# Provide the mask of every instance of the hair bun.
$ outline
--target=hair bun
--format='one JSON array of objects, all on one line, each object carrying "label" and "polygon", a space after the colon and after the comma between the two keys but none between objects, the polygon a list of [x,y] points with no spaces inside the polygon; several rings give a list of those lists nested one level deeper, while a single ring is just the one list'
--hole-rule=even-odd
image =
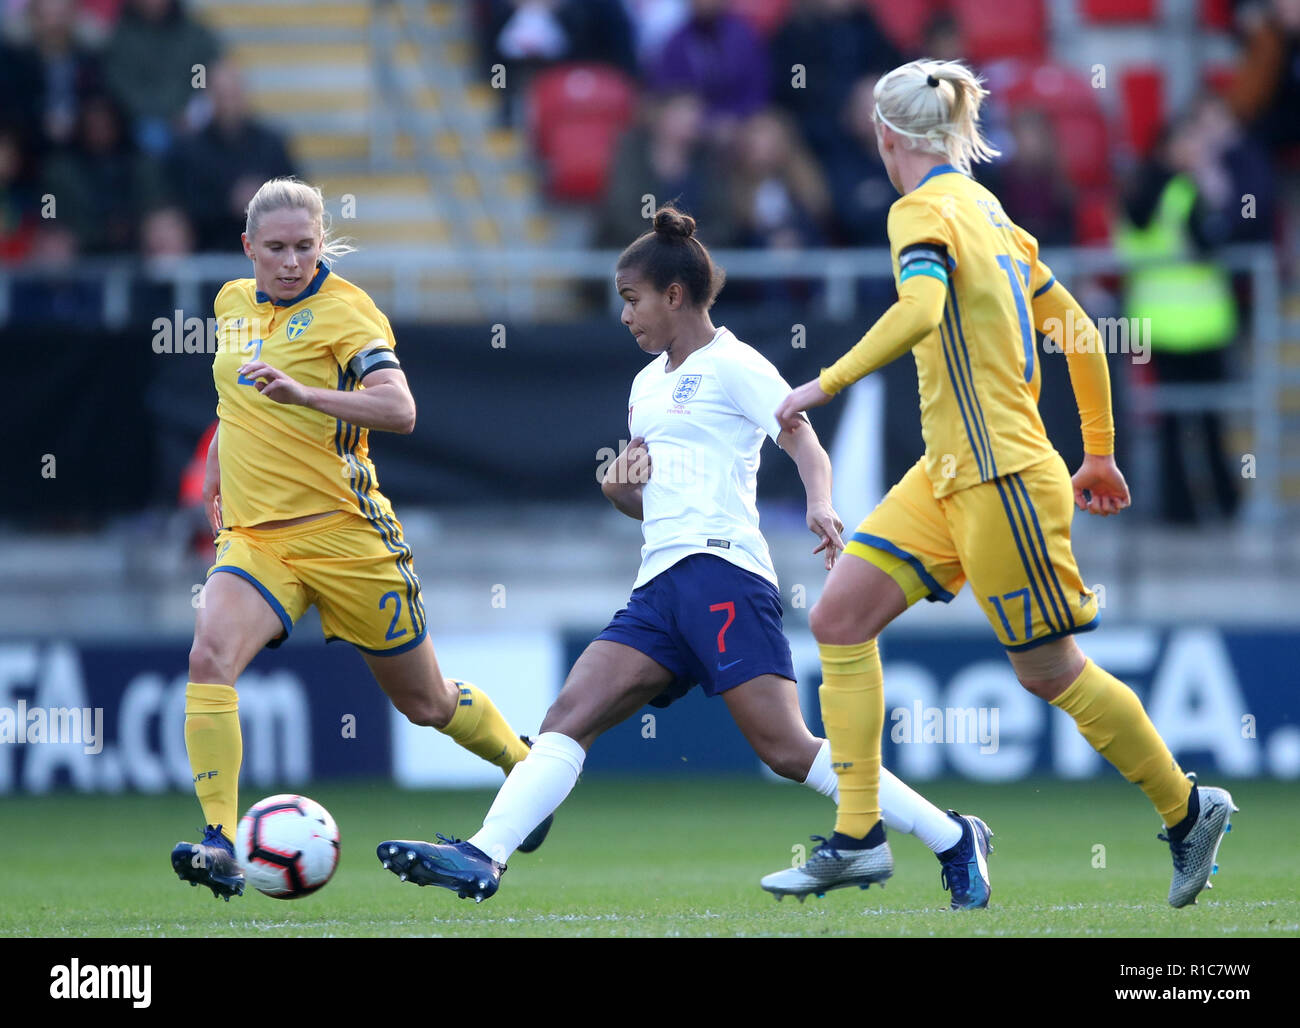
[{"label": "hair bun", "polygon": [[693,236],[696,226],[695,219],[671,206],[665,206],[657,210],[654,216],[653,227],[655,232],[663,236],[674,237],[686,239]]}]

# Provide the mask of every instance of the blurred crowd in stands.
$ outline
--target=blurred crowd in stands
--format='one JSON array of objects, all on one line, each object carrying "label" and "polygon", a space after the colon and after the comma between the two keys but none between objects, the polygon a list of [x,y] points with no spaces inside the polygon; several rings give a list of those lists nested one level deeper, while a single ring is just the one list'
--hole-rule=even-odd
[{"label": "blurred crowd in stands", "polygon": [[[563,146],[542,153],[552,197],[597,206],[599,242],[618,245],[644,226],[642,197],[675,198],[699,216],[702,234],[714,244],[770,248],[884,245],[885,212],[895,197],[875,150],[872,87],[878,75],[915,56],[969,60],[986,75],[993,93],[983,120],[1003,158],[976,172],[1002,199],[1011,217],[1048,245],[1106,242],[1141,212],[1152,180],[1183,172],[1197,180],[1197,243],[1272,241],[1281,230],[1274,201],[1278,173],[1293,169],[1300,138],[1300,3],[1295,0],[1201,3],[1208,29],[1228,28],[1240,37],[1242,57],[1186,111],[1163,112],[1158,96],[1115,126],[1084,73],[1053,60],[1042,0],[1003,0],[998,4],[921,0],[903,5],[862,0],[476,0],[477,19],[485,60],[525,83],[532,105],[521,108],[520,89],[507,89],[506,117],[531,126],[535,138],[550,131],[538,122],[560,122],[587,143],[581,163],[566,159]],[[1092,6],[1131,22],[1158,19],[1158,3],[1094,3],[1076,4],[1085,18]],[[1245,192],[1260,198],[1253,218],[1234,215]],[[1125,104],[1142,107],[1141,76],[1134,76]]]},{"label": "blurred crowd in stands", "polygon": [[[872,84],[881,73],[914,56],[967,59],[987,76],[993,93],[984,122],[1003,158],[976,171],[1001,197],[1010,215],[1047,245],[1111,241],[1153,211],[1152,188],[1180,172],[1196,181],[1193,239],[1198,246],[1277,239],[1283,231],[1276,180],[1300,165],[1300,0],[1197,0],[1211,29],[1230,29],[1241,41],[1238,65],[1208,76],[1204,94],[1187,110],[1167,112],[1160,105],[1160,86],[1135,74],[1121,83],[1125,115],[1106,112],[1084,74],[1053,59],[1043,0],[913,0],[906,4],[864,0],[471,0],[485,63],[508,69],[505,116],[532,133],[552,200],[584,204],[598,212],[596,243],[619,246],[644,225],[642,197],[674,198],[698,216],[702,234],[715,246],[774,248],[884,245],[885,214],[894,196],[874,148]],[[284,137],[251,115],[235,66],[223,60],[219,41],[176,0],[0,0],[0,261],[131,252],[148,256],[231,248],[248,196],[265,177],[295,172]],[[1075,7],[1137,17],[1159,14],[1155,0],[1079,0]],[[62,217],[42,217],[42,197],[64,201]],[[1236,215],[1243,193],[1258,198],[1253,218]]]},{"label": "blurred crowd in stands", "polygon": [[[529,136],[549,200],[590,211],[597,246],[621,247],[645,229],[652,206],[673,199],[696,215],[709,246],[778,249],[885,246],[886,212],[896,197],[875,150],[873,86],[882,73],[915,56],[966,60],[985,75],[992,93],[982,120],[1002,158],[974,172],[1000,197],[1010,217],[1048,246],[1109,243],[1124,253],[1164,260],[1092,295],[1075,283],[1090,311],[1149,319],[1153,361],[1134,373],[1162,383],[1215,384],[1230,375],[1232,346],[1250,312],[1241,285],[1211,259],[1218,248],[1235,243],[1274,242],[1284,271],[1294,276],[1300,185],[1300,0],[1186,0],[1195,31],[1235,38],[1235,64],[1200,68],[1191,100],[1168,101],[1174,59],[1161,53],[1160,34],[1172,7],[1158,0],[1073,0],[1073,12],[1084,27],[1134,26],[1148,35],[1146,60],[1085,68],[1053,49],[1048,0],[459,0],[472,15],[483,82],[506,70],[500,118]],[[297,173],[283,134],[251,114],[236,66],[183,0],[0,0],[0,263],[68,265],[87,256],[134,254],[147,259],[235,248],[249,198],[265,178]],[[1163,516],[1192,521],[1208,508],[1229,516],[1238,502],[1218,410],[1160,417]],[[734,285],[727,297],[790,302],[808,298],[788,283]]]},{"label": "blurred crowd in stands", "polygon": [[[1091,311],[1149,326],[1151,366],[1133,369],[1138,384],[1213,385],[1231,377],[1232,347],[1249,312],[1249,296],[1213,258],[1218,248],[1235,243],[1275,243],[1285,271],[1294,271],[1295,233],[1300,220],[1300,0],[1187,0],[1194,32],[1231,32],[1239,42],[1236,66],[1203,68],[1193,100],[1167,110],[1169,65],[1159,57],[1163,6],[1155,0],[1075,0],[1074,12],[1084,25],[1147,26],[1155,60],[1136,66],[1094,64],[1092,77],[1052,52],[1047,5],[1040,0],[477,0],[478,22],[485,61],[526,82],[526,106],[515,89],[502,115],[531,130],[552,199],[591,206],[597,213],[596,243],[620,248],[646,228],[649,205],[675,199],[695,215],[709,245],[777,249],[887,246],[887,211],[897,196],[876,153],[873,86],[881,74],[914,57],[966,60],[985,75],[991,92],[982,119],[1002,157],[974,172],[1001,200],[1009,216],[1046,246],[1112,243],[1121,253],[1164,260],[1164,266],[1135,270],[1121,283],[1072,283]],[[1239,479],[1227,454],[1222,411],[1209,402],[1199,409],[1163,410],[1150,427],[1159,447],[1161,518],[1182,524],[1234,514]],[[746,287],[744,299],[782,303],[802,298],[789,282]]]},{"label": "blurred crowd in stands", "polygon": [[210,250],[230,252],[242,230],[247,202],[265,178],[296,172],[282,135],[251,116],[235,66],[224,60],[218,40],[176,0],[0,0],[4,31],[0,49],[0,261],[42,261],[59,265],[83,257],[136,252],[147,259]]}]

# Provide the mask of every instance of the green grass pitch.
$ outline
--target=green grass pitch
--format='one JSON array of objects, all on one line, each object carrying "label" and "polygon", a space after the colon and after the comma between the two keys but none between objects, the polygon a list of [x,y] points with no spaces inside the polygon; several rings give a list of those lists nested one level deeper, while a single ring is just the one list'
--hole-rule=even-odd
[{"label": "green grass pitch", "polygon": [[[342,858],[336,877],[325,889],[300,901],[278,901],[253,893],[226,904],[175,879],[167,860],[177,839],[192,838],[201,814],[191,796],[45,796],[0,799],[0,936],[811,936],[1279,936],[1300,934],[1300,878],[1295,871],[1297,786],[1274,782],[1227,782],[1241,810],[1220,852],[1220,872],[1197,906],[1176,912],[1165,904],[1171,865],[1156,819],[1140,792],[1116,777],[1081,784],[1048,781],[993,785],[954,781],[924,784],[933,801],[984,817],[995,831],[992,908],[984,912],[948,913],[937,861],[913,838],[892,834],[897,870],[885,889],[835,891],[820,900],[776,902],[757,887],[760,875],[787,865],[810,831],[829,834],[833,813],[829,803],[796,787],[744,778],[684,777],[669,781],[585,779],[560,811],[551,838],[536,855],[515,855],[497,896],[478,906],[440,889],[405,885],[380,868],[373,849],[381,839],[473,833],[492,796],[485,792],[405,792],[386,784],[319,785],[303,790],[329,807],[342,828]],[[243,792],[245,806],[260,797]]]}]

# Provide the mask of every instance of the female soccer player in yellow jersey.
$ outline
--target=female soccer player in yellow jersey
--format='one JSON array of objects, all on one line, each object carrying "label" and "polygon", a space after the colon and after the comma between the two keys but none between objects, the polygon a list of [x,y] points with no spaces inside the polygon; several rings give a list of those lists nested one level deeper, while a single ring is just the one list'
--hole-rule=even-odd
[{"label": "female soccer player in yellow jersey", "polygon": [[[841,790],[834,835],[801,867],[765,877],[768,891],[801,895],[884,880],[892,873],[892,859],[880,819],[878,786],[884,706],[877,634],[921,597],[947,602],[968,580],[1025,689],[1067,712],[1090,744],[1148,796],[1165,825],[1175,867],[1168,902],[1182,908],[1207,885],[1233,803],[1226,790],[1195,786],[1177,765],[1133,691],[1084,656],[1072,635],[1098,626],[1097,602],[1078,573],[1070,545],[1071,499],[1090,514],[1111,515],[1129,506],[1129,490],[1115,462],[1106,355],[1091,320],[1038,257],[1036,240],[1010,221],[995,196],[968,177],[972,161],[997,156],[978,130],[981,81],[960,62],[918,60],[890,71],[875,86],[877,143],[891,182],[901,195],[888,212],[888,230],[899,299],[849,352],[813,380],[793,390],[776,411],[782,426],[796,425],[802,411],[827,403],[838,391],[910,350],[917,363],[925,453],[858,528],[835,567],[809,618],[822,660],[821,707]],[[1073,480],[1047,438],[1037,407],[1041,382],[1035,331],[1059,331],[1062,324],[1076,327],[1063,346],[1081,418],[1085,457]]]},{"label": "female soccer player in yellow jersey", "polygon": [[[327,238],[321,190],[292,178],[267,181],[249,203],[243,244],[255,277],[228,282],[213,305],[221,336],[213,365],[220,425],[208,452],[203,496],[216,538],[216,557],[203,587],[189,662],[185,733],[197,793],[208,825],[202,843],[178,843],[170,858],[179,877],[225,898],[242,893],[244,882],[231,846],[238,818],[237,787],[242,751],[235,681],[260,649],[282,643],[309,605],[316,604],[327,640],[347,640],[359,649],[376,680],[398,710],[415,724],[433,726],[470,751],[509,772],[529,751],[488,697],[473,685],[443,677],[427,633],[419,585],[400,524],[379,488],[367,444],[368,429],[409,434],[415,425],[416,407],[399,364],[388,320],[364,291],[334,273],[328,261],[352,249]],[[527,850],[542,844],[549,822],[529,837]]]}]

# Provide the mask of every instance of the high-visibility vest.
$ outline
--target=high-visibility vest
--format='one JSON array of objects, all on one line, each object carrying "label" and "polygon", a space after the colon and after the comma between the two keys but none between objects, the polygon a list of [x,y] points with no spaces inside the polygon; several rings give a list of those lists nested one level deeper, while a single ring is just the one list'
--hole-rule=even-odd
[{"label": "high-visibility vest", "polygon": [[1237,331],[1237,313],[1230,275],[1213,263],[1193,259],[1194,250],[1188,226],[1197,195],[1195,184],[1186,175],[1174,175],[1162,192],[1149,225],[1142,229],[1125,222],[1117,236],[1119,253],[1137,259],[1174,258],[1174,262],[1135,268],[1129,272],[1126,293],[1126,316],[1150,320],[1138,323],[1148,328],[1150,344],[1154,350],[1189,353],[1224,347],[1232,341]]}]

